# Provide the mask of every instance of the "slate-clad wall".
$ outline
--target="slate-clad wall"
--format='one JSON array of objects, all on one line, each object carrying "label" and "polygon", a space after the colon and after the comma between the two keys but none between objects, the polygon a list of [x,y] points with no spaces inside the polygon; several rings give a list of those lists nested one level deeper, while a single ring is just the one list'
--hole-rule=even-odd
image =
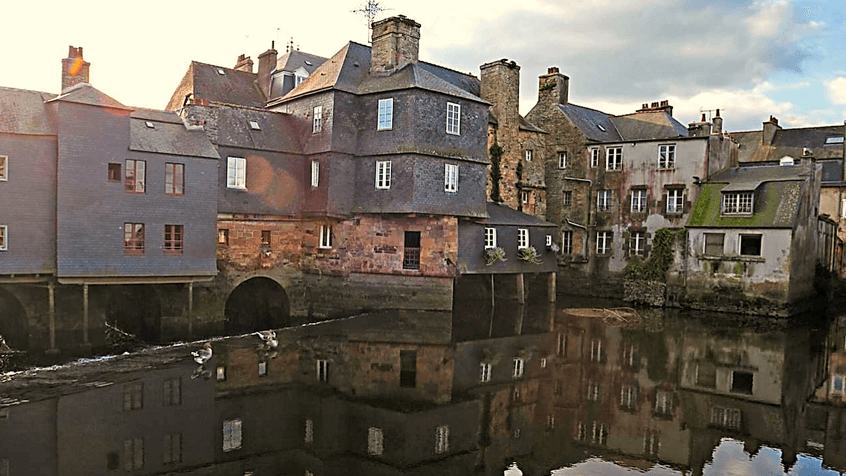
[{"label": "slate-clad wall", "polygon": [[55,137],[0,134],[0,155],[7,156],[7,180],[0,182],[0,225],[7,225],[7,251],[0,251],[0,274],[49,273],[55,271],[55,220],[56,192],[54,187],[56,164],[56,141]]},{"label": "slate-clad wall", "polygon": [[[57,258],[58,276],[99,277],[212,275],[216,273],[215,257],[217,198],[217,160],[129,151],[128,111],[61,102],[58,106],[59,157],[58,166]],[[123,181],[109,181],[107,175],[108,163],[119,163],[125,175],[126,159],[146,160],[146,194],[125,192]],[[123,247],[123,227],[126,222],[145,223],[145,253],[135,256],[125,254]],[[165,162],[185,163],[185,194],[181,196],[168,196],[164,194]],[[184,228],[184,251],[177,255],[166,255],[163,250],[164,224],[182,224]]]},{"label": "slate-clad wall", "polygon": [[[303,156],[273,152],[229,147],[219,147],[220,163],[217,173],[219,192],[218,208],[220,213],[238,213],[284,215],[295,215],[300,209],[303,189],[309,185],[310,175],[304,176]],[[227,187],[228,157],[246,158],[246,190]]]},{"label": "slate-clad wall", "polygon": [[[521,273],[556,272],[558,268],[556,254],[545,246],[546,234],[552,235],[554,243],[560,243],[560,237],[555,236],[556,228],[524,225],[498,225],[489,223],[483,224],[462,221],[459,225],[459,268],[462,273]],[[504,249],[507,261],[503,262],[499,261],[487,267],[484,251],[485,235],[485,227],[491,227],[496,229],[497,246]],[[529,236],[530,246],[535,247],[543,264],[535,264],[524,262],[517,257],[518,235],[518,228],[525,228],[529,230]]]}]

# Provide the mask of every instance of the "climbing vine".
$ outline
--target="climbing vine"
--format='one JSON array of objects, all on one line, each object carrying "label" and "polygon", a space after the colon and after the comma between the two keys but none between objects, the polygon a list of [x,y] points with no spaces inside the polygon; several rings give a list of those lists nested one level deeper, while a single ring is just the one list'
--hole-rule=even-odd
[{"label": "climbing vine", "polygon": [[491,177],[491,200],[498,203],[502,202],[500,187],[500,182],[502,177],[501,172],[501,158],[503,154],[503,150],[502,147],[495,143],[490,147],[489,151],[491,162],[490,179]]},{"label": "climbing vine", "polygon": [[685,229],[668,229],[664,228],[656,231],[653,238],[652,249],[649,258],[645,261],[635,258],[628,263],[623,272],[626,279],[666,282],[666,273],[674,261],[674,245],[678,237],[683,235]]}]

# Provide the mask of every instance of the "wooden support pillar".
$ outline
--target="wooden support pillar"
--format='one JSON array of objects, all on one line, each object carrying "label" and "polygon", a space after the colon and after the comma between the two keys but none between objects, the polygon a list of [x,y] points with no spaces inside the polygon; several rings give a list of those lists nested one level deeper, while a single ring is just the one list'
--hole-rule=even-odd
[{"label": "wooden support pillar", "polygon": [[51,281],[48,285],[48,295],[49,317],[49,346],[48,353],[56,353],[59,351],[56,347],[56,325],[55,302],[55,285]]},{"label": "wooden support pillar", "polygon": [[492,336],[492,331],[495,314],[495,305],[494,282],[495,284],[494,274],[491,274],[491,308],[490,315],[489,334],[488,338]]},{"label": "wooden support pillar", "polygon": [[83,285],[83,344],[88,346],[89,342],[89,286],[87,283]]},{"label": "wooden support pillar", "polygon": [[556,303],[556,273],[553,272],[549,274],[548,281],[548,295],[550,303]]},{"label": "wooden support pillar", "polygon": [[524,274],[520,272],[517,276],[517,301],[520,305],[525,303]]},{"label": "wooden support pillar", "polygon": [[188,285],[188,333],[189,337],[193,337],[193,282],[189,282]]},{"label": "wooden support pillar", "polygon": [[526,306],[524,305],[520,305],[516,314],[515,331],[515,335],[522,335],[522,328],[525,314],[525,310]]}]

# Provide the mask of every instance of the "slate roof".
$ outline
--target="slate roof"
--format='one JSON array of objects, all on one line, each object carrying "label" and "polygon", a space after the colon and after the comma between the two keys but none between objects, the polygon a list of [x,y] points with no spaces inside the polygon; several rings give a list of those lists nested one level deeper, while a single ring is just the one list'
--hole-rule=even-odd
[{"label": "slate roof", "polygon": [[[290,115],[269,111],[254,110],[235,107],[222,107],[217,109],[218,119],[218,145],[263,150],[269,150],[281,152],[301,153],[302,147],[299,141],[299,137],[305,137],[309,131],[299,130],[304,126],[295,121]],[[249,121],[255,121],[259,126],[261,130],[252,130]]]},{"label": "slate roof", "polygon": [[[235,104],[252,107],[264,107],[266,99],[256,83],[258,74],[192,61],[189,67],[188,78],[191,83],[189,90],[193,92],[193,98],[226,104]],[[217,70],[222,70],[224,74],[219,74]]]},{"label": "slate roof", "polygon": [[614,142],[642,140],[654,140],[689,136],[688,129],[664,111],[649,111],[617,116],[611,115],[604,112],[570,103],[557,106],[573,124],[590,140],[596,142]]},{"label": "slate roof", "polygon": [[489,201],[487,204],[487,211],[489,216],[485,221],[486,224],[502,225],[517,225],[546,227],[556,227],[556,224],[542,220],[536,217],[521,212],[499,203]]},{"label": "slate roof", "polygon": [[0,133],[35,135],[56,135],[55,127],[44,103],[56,95],[48,93],[10,88],[0,87]]},{"label": "slate roof", "polygon": [[320,65],[327,61],[327,58],[326,58],[296,50],[289,52],[277,59],[276,71],[286,71],[293,72],[302,67],[311,75]]},{"label": "slate roof", "polygon": [[96,89],[88,83],[80,83],[64,90],[62,94],[48,100],[47,102],[60,101],[92,105],[96,106],[117,108],[124,109],[132,109],[122,104],[116,100]]},{"label": "slate roof", "polygon": [[[130,142],[129,149],[137,151],[218,159],[219,155],[207,138],[201,127],[187,129],[179,116],[173,113],[153,110],[139,109],[130,114],[129,126],[130,130]],[[153,128],[146,126],[149,121]]]},{"label": "slate roof", "polygon": [[[571,103],[559,104],[558,107],[565,115],[589,140],[599,142],[616,142],[622,140],[620,135],[611,120],[611,115],[597,110],[576,105]],[[601,130],[599,126],[603,126]]]},{"label": "slate roof", "polygon": [[843,143],[825,145],[826,139],[833,137],[844,137],[844,126],[840,125],[829,126],[783,129],[776,131],[771,144],[765,145],[761,143],[763,131],[747,131],[730,133],[731,137],[740,144],[739,152],[739,159],[740,163],[749,162],[775,161],[785,156],[801,157],[803,148],[809,148],[816,159],[826,159],[843,158]]}]

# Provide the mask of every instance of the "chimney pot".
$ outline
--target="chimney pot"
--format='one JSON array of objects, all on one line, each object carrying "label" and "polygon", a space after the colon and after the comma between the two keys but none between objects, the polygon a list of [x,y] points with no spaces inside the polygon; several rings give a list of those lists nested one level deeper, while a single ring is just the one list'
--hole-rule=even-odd
[{"label": "chimney pot", "polygon": [[715,115],[716,117],[720,117],[720,109],[718,109],[720,108],[716,109],[716,113]]},{"label": "chimney pot", "polygon": [[667,100],[662,100],[660,105],[661,107],[665,107],[669,105],[669,101]]},{"label": "chimney pot", "polygon": [[706,117],[705,113],[702,113],[701,116],[701,121],[699,122],[706,122]]},{"label": "chimney pot", "polygon": [[649,103],[643,103],[642,105],[642,109],[648,109],[649,107]]},{"label": "chimney pot", "polygon": [[659,107],[659,103],[657,102],[652,102],[651,105],[652,108],[656,108]]},{"label": "chimney pot", "polygon": [[548,68],[548,73],[546,74],[555,74],[559,73],[559,68],[554,66]]}]

